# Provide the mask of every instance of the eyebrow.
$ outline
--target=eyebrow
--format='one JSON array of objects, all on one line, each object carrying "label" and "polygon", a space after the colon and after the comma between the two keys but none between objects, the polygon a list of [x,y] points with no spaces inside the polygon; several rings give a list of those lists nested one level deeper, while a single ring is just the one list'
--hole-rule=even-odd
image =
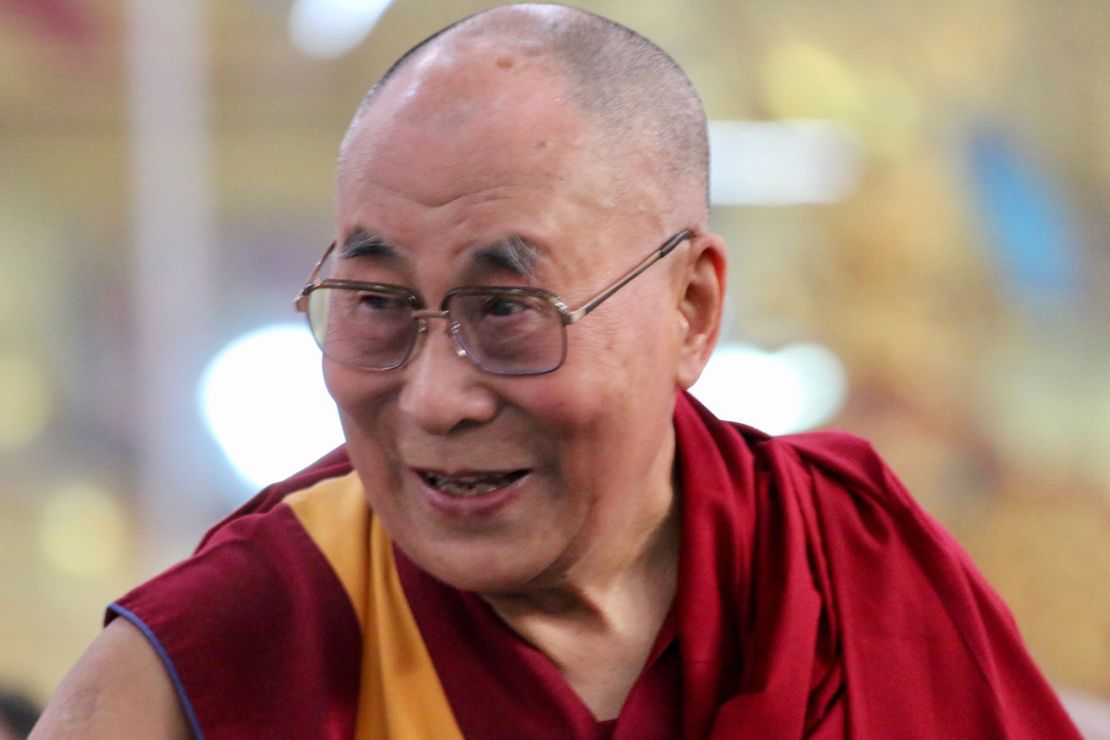
[{"label": "eyebrow", "polygon": [[471,258],[472,265],[481,270],[488,270],[502,272],[510,272],[521,277],[531,279],[535,278],[541,251],[522,237],[515,234],[475,251]]},{"label": "eyebrow", "polygon": [[400,257],[398,250],[381,237],[358,228],[344,239],[339,255],[344,258],[382,258],[391,260]]},{"label": "eyebrow", "polygon": [[[535,279],[541,250],[520,235],[513,234],[500,240],[475,250],[470,258],[472,272],[508,272],[526,279]],[[366,258],[392,261],[403,259],[401,252],[382,237],[362,229],[356,229],[343,242],[339,252],[343,259]]]}]

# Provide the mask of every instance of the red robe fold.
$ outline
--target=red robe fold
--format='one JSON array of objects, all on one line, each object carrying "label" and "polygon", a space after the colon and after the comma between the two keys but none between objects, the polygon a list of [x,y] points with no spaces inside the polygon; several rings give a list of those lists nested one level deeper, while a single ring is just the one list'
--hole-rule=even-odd
[{"label": "red robe fold", "polygon": [[[479,598],[445,587],[397,552],[385,575],[398,583],[421,640],[455,724],[449,731],[469,737],[636,738],[650,737],[723,738],[1079,738],[1059,703],[1025,652],[1010,614],[952,538],[913,502],[868,444],[844,434],[820,433],[771,438],[749,428],[719,421],[684,393],[678,394],[675,416],[683,525],[676,604],[629,699],[616,722],[596,723],[548,660],[506,628]],[[142,628],[162,656],[197,732],[211,738],[288,737],[352,737],[366,720],[366,641],[377,639],[357,612],[360,587],[334,571],[330,551],[283,502],[287,495],[351,471],[342,449],[298,476],[265,491],[210,531],[193,557],[128,594],[109,609]],[[369,510],[362,517],[329,523],[354,538],[366,538]]]},{"label": "red robe fold", "polygon": [[[680,401],[676,413],[685,507],[679,598],[682,636],[713,635],[683,650],[685,727],[688,737],[701,737],[710,727],[713,737],[1006,738],[1079,738],[1059,702],[1026,653],[1012,617],[952,537],[917,506],[868,443],[842,433],[826,432],[770,438],[745,426],[721,423],[699,405]],[[722,662],[731,658],[740,663],[740,685],[730,688]]]}]

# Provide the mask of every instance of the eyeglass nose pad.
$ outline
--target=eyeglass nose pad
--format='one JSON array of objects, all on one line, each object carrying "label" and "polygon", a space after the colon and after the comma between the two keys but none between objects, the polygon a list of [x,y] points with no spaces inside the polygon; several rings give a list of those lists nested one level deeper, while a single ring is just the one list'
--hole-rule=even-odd
[{"label": "eyeglass nose pad", "polygon": [[456,347],[456,355],[461,358],[467,358],[468,354],[465,348],[462,344],[460,335],[461,331],[461,325],[456,321],[450,321],[448,328],[449,333],[455,341]]}]

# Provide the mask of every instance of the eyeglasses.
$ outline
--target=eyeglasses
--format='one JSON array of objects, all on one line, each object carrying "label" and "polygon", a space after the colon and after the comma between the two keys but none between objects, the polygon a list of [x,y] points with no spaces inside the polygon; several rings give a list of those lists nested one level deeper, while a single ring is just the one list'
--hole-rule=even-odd
[{"label": "eyeglasses", "polygon": [[551,373],[563,364],[566,354],[566,327],[579,321],[693,234],[685,229],[673,235],[622,276],[576,310],[570,309],[560,297],[542,289],[522,287],[458,287],[446,293],[439,310],[426,308],[421,298],[408,288],[390,284],[318,278],[323,266],[337,245],[333,242],[325,251],[294,303],[297,310],[307,315],[312,334],[324,355],[335,362],[364,369],[384,371],[402,367],[413,355],[421,336],[427,332],[429,319],[445,318],[458,355],[467,358],[483,371],[496,375],[527,376]]}]

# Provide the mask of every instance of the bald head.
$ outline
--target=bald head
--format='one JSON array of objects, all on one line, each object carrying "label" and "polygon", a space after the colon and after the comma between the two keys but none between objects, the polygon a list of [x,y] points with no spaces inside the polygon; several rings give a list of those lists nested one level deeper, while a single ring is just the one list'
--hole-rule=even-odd
[{"label": "bald head", "polygon": [[398,59],[367,94],[355,115],[339,156],[342,165],[352,130],[399,74],[415,66],[418,76],[423,65],[463,65],[474,55],[496,49],[496,63],[507,68],[517,64],[544,65],[565,79],[566,105],[572,105],[591,122],[599,152],[614,165],[615,172],[631,183],[648,179],[663,191],[688,201],[703,212],[690,215],[701,220],[708,213],[708,150],[705,115],[695,89],[681,68],[655,44],[624,26],[584,11],[557,5],[511,5],[485,11],[461,20],[416,45]]}]

